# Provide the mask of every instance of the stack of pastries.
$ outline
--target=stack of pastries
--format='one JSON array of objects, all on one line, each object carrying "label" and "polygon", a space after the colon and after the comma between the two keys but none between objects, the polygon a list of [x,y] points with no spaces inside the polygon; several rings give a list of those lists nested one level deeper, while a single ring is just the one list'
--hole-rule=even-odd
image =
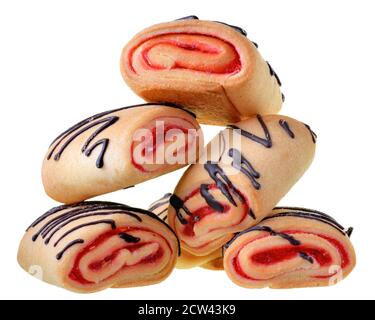
[{"label": "stack of pastries", "polygon": [[[279,202],[308,169],[314,157],[317,136],[309,125],[289,117],[277,115],[284,100],[279,77],[269,63],[260,55],[257,44],[249,40],[244,29],[221,22],[200,20],[195,16],[188,16],[171,22],[155,25],[140,32],[124,47],[120,62],[123,79],[146,103],[105,111],[85,119],[70,127],[53,140],[45,155],[42,168],[42,180],[47,195],[62,204],[47,211],[29,226],[21,242],[18,253],[19,264],[27,271],[40,270],[42,280],[69,290],[86,293],[113,287],[127,287],[154,284],[166,279],[175,268],[201,267],[212,270],[223,270],[234,283],[247,288],[286,288],[331,285],[346,277],[355,266],[355,253],[349,238],[353,229],[345,229],[333,218],[317,210],[295,207],[276,207]],[[173,192],[152,203],[147,210],[112,202],[87,200],[93,197],[124,189],[183,167],[189,165]],[[225,126],[221,132],[203,148],[203,136],[200,123]]]}]

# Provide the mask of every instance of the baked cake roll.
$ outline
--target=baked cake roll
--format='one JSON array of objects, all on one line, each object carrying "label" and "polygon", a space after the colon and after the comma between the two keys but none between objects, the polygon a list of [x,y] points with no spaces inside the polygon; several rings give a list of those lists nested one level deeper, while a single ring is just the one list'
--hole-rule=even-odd
[{"label": "baked cake roll", "polygon": [[151,212],[112,202],[89,201],[71,205],[61,205],[50,210],[37,219],[27,230],[20,244],[18,255],[19,264],[27,271],[37,266],[42,270],[43,280],[51,284],[70,290],[83,293],[95,292],[110,287],[127,287],[148,285],[157,283],[165,279],[171,272],[175,265],[179,249],[178,239],[172,229],[164,222]]},{"label": "baked cake roll", "polygon": [[167,101],[183,105],[197,115],[198,121],[208,124],[223,125],[237,122],[255,114],[267,114],[276,113],[280,110],[284,98],[280,90],[281,82],[271,65],[263,59],[257,48],[257,44],[248,39],[244,30],[221,22],[203,21],[194,16],[184,18],[170,22],[154,25],[138,33],[124,48],[121,57],[121,72],[126,83],[141,97],[147,101]]},{"label": "baked cake roll", "polygon": [[[222,251],[223,250],[219,249],[210,254],[206,256],[196,256],[182,249],[176,263],[176,268],[181,269],[187,269],[195,267],[202,266],[209,263],[213,260],[222,259]],[[167,217],[169,204],[169,200],[172,194],[167,192],[163,197],[152,203],[148,210],[154,213],[161,219],[164,221],[167,221]],[[214,268],[214,266],[211,267],[211,264],[206,267],[210,269]]]},{"label": "baked cake roll", "polygon": [[125,188],[156,177],[179,168],[196,161],[203,139],[199,125],[193,115],[173,105],[145,104],[125,107],[101,113],[88,118],[71,127],[56,138],[50,146],[44,159],[42,170],[42,175],[45,191],[51,198],[64,203],[75,203],[102,194]]},{"label": "baked cake roll", "polygon": [[264,219],[259,225],[249,228],[238,234],[229,242],[225,245],[224,260],[224,269],[232,281],[241,286],[251,288],[269,287],[274,288],[284,288],[322,286],[331,285],[346,277],[354,268],[356,259],[354,250],[349,238],[353,228],[346,230],[335,220],[329,216],[318,211],[300,208],[283,207],[285,208],[275,208],[270,216]]},{"label": "baked cake roll", "polygon": [[307,125],[296,120],[284,116],[274,115],[263,116],[258,115],[227,128],[209,143],[206,151],[207,159],[189,167],[179,182],[170,200],[171,205],[168,212],[168,220],[171,227],[175,230],[181,241],[181,245],[184,250],[194,255],[205,256],[215,251],[232,238],[233,234],[256,224],[267,215],[303,174],[312,161],[314,155],[316,136]]}]

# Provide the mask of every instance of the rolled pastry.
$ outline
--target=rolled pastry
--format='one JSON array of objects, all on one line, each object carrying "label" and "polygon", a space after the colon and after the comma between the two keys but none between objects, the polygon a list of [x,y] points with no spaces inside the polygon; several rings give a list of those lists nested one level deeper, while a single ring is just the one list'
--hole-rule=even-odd
[{"label": "rolled pastry", "polygon": [[238,234],[225,246],[224,261],[224,268],[230,279],[237,284],[244,287],[253,288],[269,287],[274,288],[284,288],[322,286],[334,284],[348,275],[354,267],[356,259],[354,250],[349,238],[353,228],[346,230],[331,217],[318,211],[300,208],[283,207],[285,208],[276,208],[272,211],[272,215],[264,219],[259,225],[249,228]]},{"label": "rolled pastry", "polygon": [[170,200],[171,205],[168,212],[168,220],[170,225],[176,232],[180,239],[183,250],[198,256],[205,256],[215,251],[232,238],[233,234],[256,224],[267,215],[303,174],[312,161],[315,150],[316,135],[311,131],[310,127],[296,120],[284,116],[274,115],[263,116],[258,115],[228,128],[224,130],[208,144],[206,152],[206,161],[200,159],[198,163],[189,167],[179,182]]},{"label": "rolled pastry", "polygon": [[167,101],[182,105],[196,114],[199,121],[207,124],[224,125],[237,122],[255,114],[267,114],[276,113],[280,110],[284,97],[280,91],[281,82],[269,63],[264,60],[257,49],[257,44],[252,42],[246,37],[246,33],[243,29],[220,22],[203,21],[194,16],[184,18],[170,22],[154,25],[138,33],[124,48],[121,57],[121,72],[126,83],[141,97],[147,101]]},{"label": "rolled pastry", "polygon": [[[179,269],[189,269],[200,266],[208,269],[212,269],[219,268],[219,263],[215,261],[218,259],[222,259],[222,250],[221,248],[205,256],[197,256],[190,253],[182,249],[181,248],[180,254],[177,259],[176,268]],[[169,200],[172,195],[171,193],[167,193],[158,200],[152,203],[148,210],[154,213],[162,220],[168,222],[168,214]],[[220,269],[223,270],[223,268]]]},{"label": "rolled pastry", "polygon": [[[211,261],[218,259],[222,259],[222,251],[223,250],[219,249],[210,254],[206,256],[196,256],[182,249],[178,257],[176,265],[176,268],[181,269],[189,269],[194,267],[203,266],[207,264],[207,269],[214,269],[217,263],[213,263],[211,266]],[[172,194],[168,193],[153,203],[151,205],[148,210],[154,213],[161,219],[164,221],[167,221],[167,217],[169,204],[169,200]]]},{"label": "rolled pastry", "polygon": [[203,143],[199,125],[193,115],[173,105],[145,104],[125,107],[97,114],[78,123],[59,135],[52,143],[44,159],[42,170],[42,177],[45,190],[50,197],[60,202],[67,203],[75,203],[102,194],[125,188],[156,177],[197,161],[199,145]]},{"label": "rolled pastry", "polygon": [[18,253],[19,264],[27,271],[37,268],[42,271],[42,280],[54,285],[73,291],[84,293],[94,292],[111,287],[126,287],[150,285],[164,280],[171,272],[175,265],[179,248],[178,240],[172,229],[164,222],[151,212],[116,203],[95,201],[91,201],[70,205],[61,205],[50,210],[35,221],[27,230],[21,242]]}]

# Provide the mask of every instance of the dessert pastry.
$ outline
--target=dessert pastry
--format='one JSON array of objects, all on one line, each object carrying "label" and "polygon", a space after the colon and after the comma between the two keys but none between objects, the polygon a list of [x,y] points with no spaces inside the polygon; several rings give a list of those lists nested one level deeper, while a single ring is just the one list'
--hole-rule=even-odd
[{"label": "dessert pastry", "polygon": [[75,203],[102,194],[125,188],[156,177],[179,168],[196,161],[203,139],[199,125],[193,115],[173,105],[145,104],[125,107],[97,114],[78,123],[59,135],[52,143],[44,159],[42,170],[42,177],[45,190],[50,197],[60,202],[67,203]]},{"label": "dessert pastry", "polygon": [[283,288],[325,286],[334,284],[348,275],[355,266],[355,253],[349,238],[353,228],[346,230],[331,217],[318,211],[300,208],[283,207],[274,209],[271,215],[266,218],[258,225],[239,233],[229,242],[224,246],[224,269],[232,281],[241,286],[251,288],[269,287],[274,288]]},{"label": "dessert pastry", "polygon": [[190,16],[175,21],[154,25],[138,33],[124,48],[121,57],[121,72],[126,83],[141,97],[147,101],[167,101],[182,105],[196,114],[199,121],[207,124],[224,125],[237,122],[255,114],[267,114],[276,113],[280,110],[284,98],[280,90],[281,83],[277,75],[268,62],[263,59],[258,51],[256,43],[251,42],[246,36],[246,32],[242,29],[219,22],[203,21],[194,16]]},{"label": "dessert pastry", "polygon": [[[211,261],[218,259],[222,259],[222,251],[223,250],[219,249],[206,256],[196,256],[185,251],[186,250],[182,250],[177,260],[176,268],[181,269],[187,269],[199,266],[205,266],[209,269],[214,269],[216,264],[214,261],[211,265]],[[169,204],[169,200],[172,194],[167,192],[163,197],[151,204],[148,210],[154,213],[161,219],[164,221],[167,221],[167,217]]]},{"label": "dessert pastry", "polygon": [[165,279],[171,272],[175,265],[179,249],[178,239],[172,229],[164,222],[151,212],[116,203],[95,201],[90,201],[71,205],[61,205],[50,210],[35,221],[27,230],[20,244],[18,255],[19,264],[27,271],[35,266],[39,266],[43,272],[43,280],[47,282],[76,292],[87,293],[101,290],[110,287],[126,287],[147,285],[157,283]]},{"label": "dessert pastry", "polygon": [[170,200],[171,205],[168,212],[168,222],[180,238],[182,249],[196,256],[205,256],[215,251],[232,238],[233,234],[256,224],[267,215],[303,174],[312,161],[315,150],[315,142],[316,136],[308,126],[296,120],[284,116],[274,115],[263,116],[258,115],[228,128],[224,130],[209,143],[206,152],[206,160],[200,159],[198,163],[189,167],[179,182]]}]

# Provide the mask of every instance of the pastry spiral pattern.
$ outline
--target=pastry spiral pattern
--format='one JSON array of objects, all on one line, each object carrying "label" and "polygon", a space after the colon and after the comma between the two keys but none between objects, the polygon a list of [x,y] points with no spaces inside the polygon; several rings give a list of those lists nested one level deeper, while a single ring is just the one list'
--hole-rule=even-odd
[{"label": "pastry spiral pattern", "polygon": [[[188,269],[199,266],[205,268],[215,270],[222,270],[222,251],[223,250],[219,249],[205,256],[197,256],[192,254],[188,252],[181,248],[180,256],[179,254],[176,265],[176,268],[181,269]],[[148,210],[154,212],[161,220],[168,222],[168,210],[170,201],[171,193],[166,193],[164,196],[154,202],[150,205]]]},{"label": "pastry spiral pattern", "polygon": [[241,286],[251,288],[259,288],[263,287],[280,288],[323,286],[335,284],[349,274],[355,266],[355,252],[349,238],[353,228],[346,230],[333,218],[319,211],[301,208],[285,207],[274,209],[271,215],[265,218],[262,222],[235,235],[233,239],[224,246],[224,267],[227,274],[232,281]]},{"label": "pastry spiral pattern", "polygon": [[179,242],[173,231],[166,223],[151,212],[112,202],[91,201],[70,205],[63,205],[51,209],[35,221],[27,230],[20,244],[18,255],[18,261],[25,270],[29,270],[33,266],[39,266],[43,271],[43,280],[52,284],[74,291],[84,293],[93,292],[112,287],[126,287],[147,285],[157,283],[165,279],[174,268],[179,250]]},{"label": "pastry spiral pattern", "polygon": [[140,96],[148,101],[165,101],[182,105],[196,114],[199,121],[203,123],[224,125],[245,119],[254,114],[268,114],[278,112],[281,107],[284,97],[280,90],[281,82],[271,65],[262,58],[257,49],[257,44],[248,39],[243,29],[220,22],[208,21],[203,21],[194,16],[150,27],[140,32],[124,47],[120,62],[122,75],[127,84]]}]

